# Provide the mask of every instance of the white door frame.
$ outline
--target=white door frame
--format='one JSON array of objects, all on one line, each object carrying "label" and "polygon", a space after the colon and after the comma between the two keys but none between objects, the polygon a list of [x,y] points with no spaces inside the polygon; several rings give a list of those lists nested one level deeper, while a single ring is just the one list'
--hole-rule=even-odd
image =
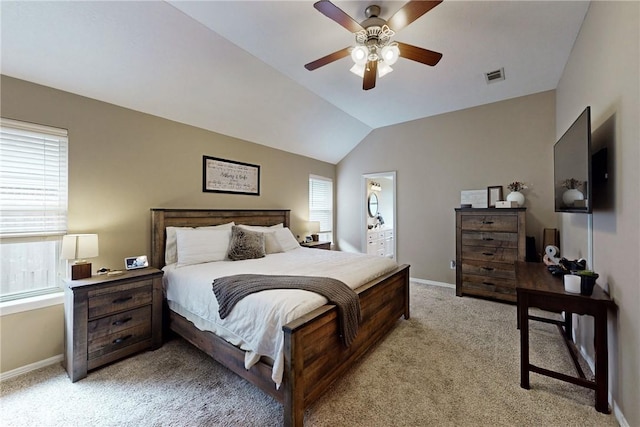
[{"label": "white door frame", "polygon": [[389,172],[368,173],[362,175],[362,187],[361,200],[363,200],[361,212],[361,249],[363,253],[367,253],[368,240],[367,235],[367,223],[368,217],[367,200],[367,179],[385,178],[390,178],[392,181],[392,203],[393,219],[392,223],[394,239],[393,240],[393,257],[394,261],[397,261],[397,238],[398,234],[397,227],[397,212],[396,205],[397,183],[396,171],[387,171]]}]

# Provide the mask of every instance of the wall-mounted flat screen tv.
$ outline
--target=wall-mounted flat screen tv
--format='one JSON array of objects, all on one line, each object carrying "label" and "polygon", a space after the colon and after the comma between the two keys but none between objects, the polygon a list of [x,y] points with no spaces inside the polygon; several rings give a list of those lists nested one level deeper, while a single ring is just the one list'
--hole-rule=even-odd
[{"label": "wall-mounted flat screen tv", "polygon": [[555,212],[561,212],[592,213],[592,184],[591,133],[590,106],[586,108],[554,145],[554,182]]}]

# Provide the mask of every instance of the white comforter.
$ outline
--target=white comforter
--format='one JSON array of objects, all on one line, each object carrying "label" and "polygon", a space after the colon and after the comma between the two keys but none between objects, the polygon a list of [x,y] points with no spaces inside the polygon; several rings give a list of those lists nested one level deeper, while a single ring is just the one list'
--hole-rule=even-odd
[{"label": "white comforter", "polygon": [[325,298],[315,293],[301,290],[269,290],[250,295],[239,302],[225,319],[221,319],[218,313],[218,304],[212,289],[212,283],[215,278],[242,273],[320,276],[333,278],[343,282],[353,289],[395,268],[397,264],[390,259],[360,254],[304,248],[299,248],[287,252],[268,255],[264,258],[241,261],[222,261],[179,267],[174,264],[164,267],[164,284],[169,307],[192,322],[200,329],[210,331],[245,350],[245,366],[248,370],[263,355],[274,360],[272,378],[278,388],[282,380],[284,365],[283,345],[284,341],[283,325],[327,303]]}]

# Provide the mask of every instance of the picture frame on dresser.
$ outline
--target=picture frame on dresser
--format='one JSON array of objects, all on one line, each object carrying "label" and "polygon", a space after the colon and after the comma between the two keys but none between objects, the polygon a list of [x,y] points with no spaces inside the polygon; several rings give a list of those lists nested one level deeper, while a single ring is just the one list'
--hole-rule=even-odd
[{"label": "picture frame on dresser", "polygon": [[487,206],[490,208],[496,208],[496,202],[503,200],[503,186],[488,186],[487,189]]}]

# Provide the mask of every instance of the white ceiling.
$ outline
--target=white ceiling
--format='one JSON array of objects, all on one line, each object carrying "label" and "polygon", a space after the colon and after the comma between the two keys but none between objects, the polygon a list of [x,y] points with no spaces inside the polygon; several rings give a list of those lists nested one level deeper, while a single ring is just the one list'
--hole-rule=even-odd
[{"label": "white ceiling", "polygon": [[[552,89],[556,87],[587,10],[589,2],[567,1],[465,1],[447,0],[396,34],[393,39],[443,53],[439,65],[431,67],[401,58],[394,66],[394,72],[377,81],[376,88],[363,92],[361,79],[349,72],[350,58],[345,58],[309,73],[302,65],[352,44],[354,39],[348,31],[313,8],[313,1],[154,1],[16,2],[1,0],[1,73],[15,77],[332,163],[337,163],[375,128]],[[403,1],[334,1],[336,5],[358,21],[365,19],[364,10],[369,3],[382,6],[381,17],[387,19],[407,2]],[[487,85],[483,74],[504,67],[506,80]]]}]

